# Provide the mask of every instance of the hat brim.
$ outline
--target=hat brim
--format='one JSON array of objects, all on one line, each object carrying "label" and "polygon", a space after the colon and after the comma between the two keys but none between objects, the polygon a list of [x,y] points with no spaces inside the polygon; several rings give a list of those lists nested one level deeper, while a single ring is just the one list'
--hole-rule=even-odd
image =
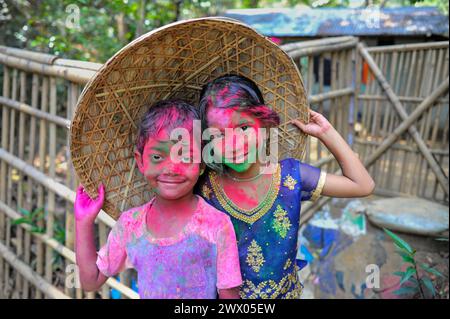
[{"label": "hat brim", "polygon": [[106,194],[103,210],[116,220],[122,212],[148,202],[153,195],[146,181],[137,168],[134,158],[134,151],[137,129],[141,117],[149,106],[162,99],[179,98],[196,105],[203,85],[224,74],[240,74],[252,79],[262,91],[266,104],[279,113],[281,120],[279,131],[279,158],[290,157],[302,158],[305,148],[306,135],[287,121],[294,119],[308,121],[308,105],[302,78],[295,64],[289,56],[274,43],[248,26],[228,18],[201,18],[172,23],[143,35],[121,49],[103,65],[85,87],[80,97],[71,126],[70,148],[73,165],[80,181],[90,196],[97,196],[97,185],[101,182],[105,185]]}]

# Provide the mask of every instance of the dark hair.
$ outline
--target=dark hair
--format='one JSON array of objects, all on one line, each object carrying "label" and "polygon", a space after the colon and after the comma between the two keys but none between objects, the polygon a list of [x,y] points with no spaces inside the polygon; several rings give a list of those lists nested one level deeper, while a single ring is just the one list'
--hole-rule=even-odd
[{"label": "dark hair", "polygon": [[172,130],[173,129],[180,126],[189,121],[200,120],[199,110],[195,107],[181,100],[162,100],[157,102],[148,109],[141,119],[138,129],[138,133],[136,141],[136,148],[142,155],[145,144],[149,137],[156,135],[162,129]]},{"label": "dark hair", "polygon": [[199,107],[204,128],[207,127],[207,109],[212,106],[222,108],[227,108],[238,107],[240,111],[244,111],[254,117],[259,119],[266,127],[274,127],[279,125],[280,119],[277,113],[269,107],[265,105],[264,99],[261,92],[255,82],[241,75],[228,74],[219,77],[203,86],[200,96]]}]

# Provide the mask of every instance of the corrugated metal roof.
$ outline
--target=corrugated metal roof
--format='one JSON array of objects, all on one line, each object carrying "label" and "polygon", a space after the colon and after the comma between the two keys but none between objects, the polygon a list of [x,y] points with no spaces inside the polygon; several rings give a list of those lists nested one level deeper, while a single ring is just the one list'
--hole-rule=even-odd
[{"label": "corrugated metal roof", "polygon": [[440,13],[436,7],[415,7],[377,8],[316,8],[303,7],[296,9],[292,8],[284,9],[238,9],[225,11],[224,16],[242,21],[267,36],[282,37],[335,36],[343,35],[366,36],[379,36],[384,35],[388,36],[439,35],[448,37],[449,31],[448,17]]}]

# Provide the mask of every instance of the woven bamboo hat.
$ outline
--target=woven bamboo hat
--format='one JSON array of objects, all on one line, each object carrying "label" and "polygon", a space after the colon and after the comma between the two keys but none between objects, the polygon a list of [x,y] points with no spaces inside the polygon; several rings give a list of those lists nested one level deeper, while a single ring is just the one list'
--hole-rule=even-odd
[{"label": "woven bamboo hat", "polygon": [[85,87],[79,99],[76,111],[72,122],[70,148],[73,165],[79,179],[91,197],[97,196],[97,187],[101,181],[105,186],[106,194],[103,209],[116,220],[124,210],[144,204],[153,196],[146,181],[137,168],[134,158],[134,150],[138,124],[147,107],[162,99],[180,98],[196,105],[203,85],[219,76],[230,73],[243,75],[253,80],[262,91],[266,104],[278,112],[281,119],[279,142],[279,155],[281,159],[287,156],[301,158],[304,152],[306,136],[298,129],[287,122],[293,119],[309,121],[307,100],[301,76],[296,66],[289,56],[275,44],[246,25],[228,18],[200,18],[173,23],[152,31],[136,39],[124,47],[105,63]]}]

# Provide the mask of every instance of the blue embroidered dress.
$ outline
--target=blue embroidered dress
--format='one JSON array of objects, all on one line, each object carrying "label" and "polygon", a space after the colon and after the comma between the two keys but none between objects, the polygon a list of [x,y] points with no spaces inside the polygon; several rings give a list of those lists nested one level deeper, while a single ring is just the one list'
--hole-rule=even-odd
[{"label": "blue embroidered dress", "polygon": [[298,267],[296,261],[301,201],[306,200],[315,200],[320,193],[324,183],[326,174],[319,169],[292,158],[288,158],[279,162],[267,196],[266,205],[260,205],[251,211],[239,209],[225,194],[218,181],[218,173],[210,171],[199,186],[199,192],[208,203],[229,215],[234,226],[238,245],[240,265],[243,281],[240,292],[241,298],[247,299],[260,298],[300,298],[302,287],[297,275]]}]

